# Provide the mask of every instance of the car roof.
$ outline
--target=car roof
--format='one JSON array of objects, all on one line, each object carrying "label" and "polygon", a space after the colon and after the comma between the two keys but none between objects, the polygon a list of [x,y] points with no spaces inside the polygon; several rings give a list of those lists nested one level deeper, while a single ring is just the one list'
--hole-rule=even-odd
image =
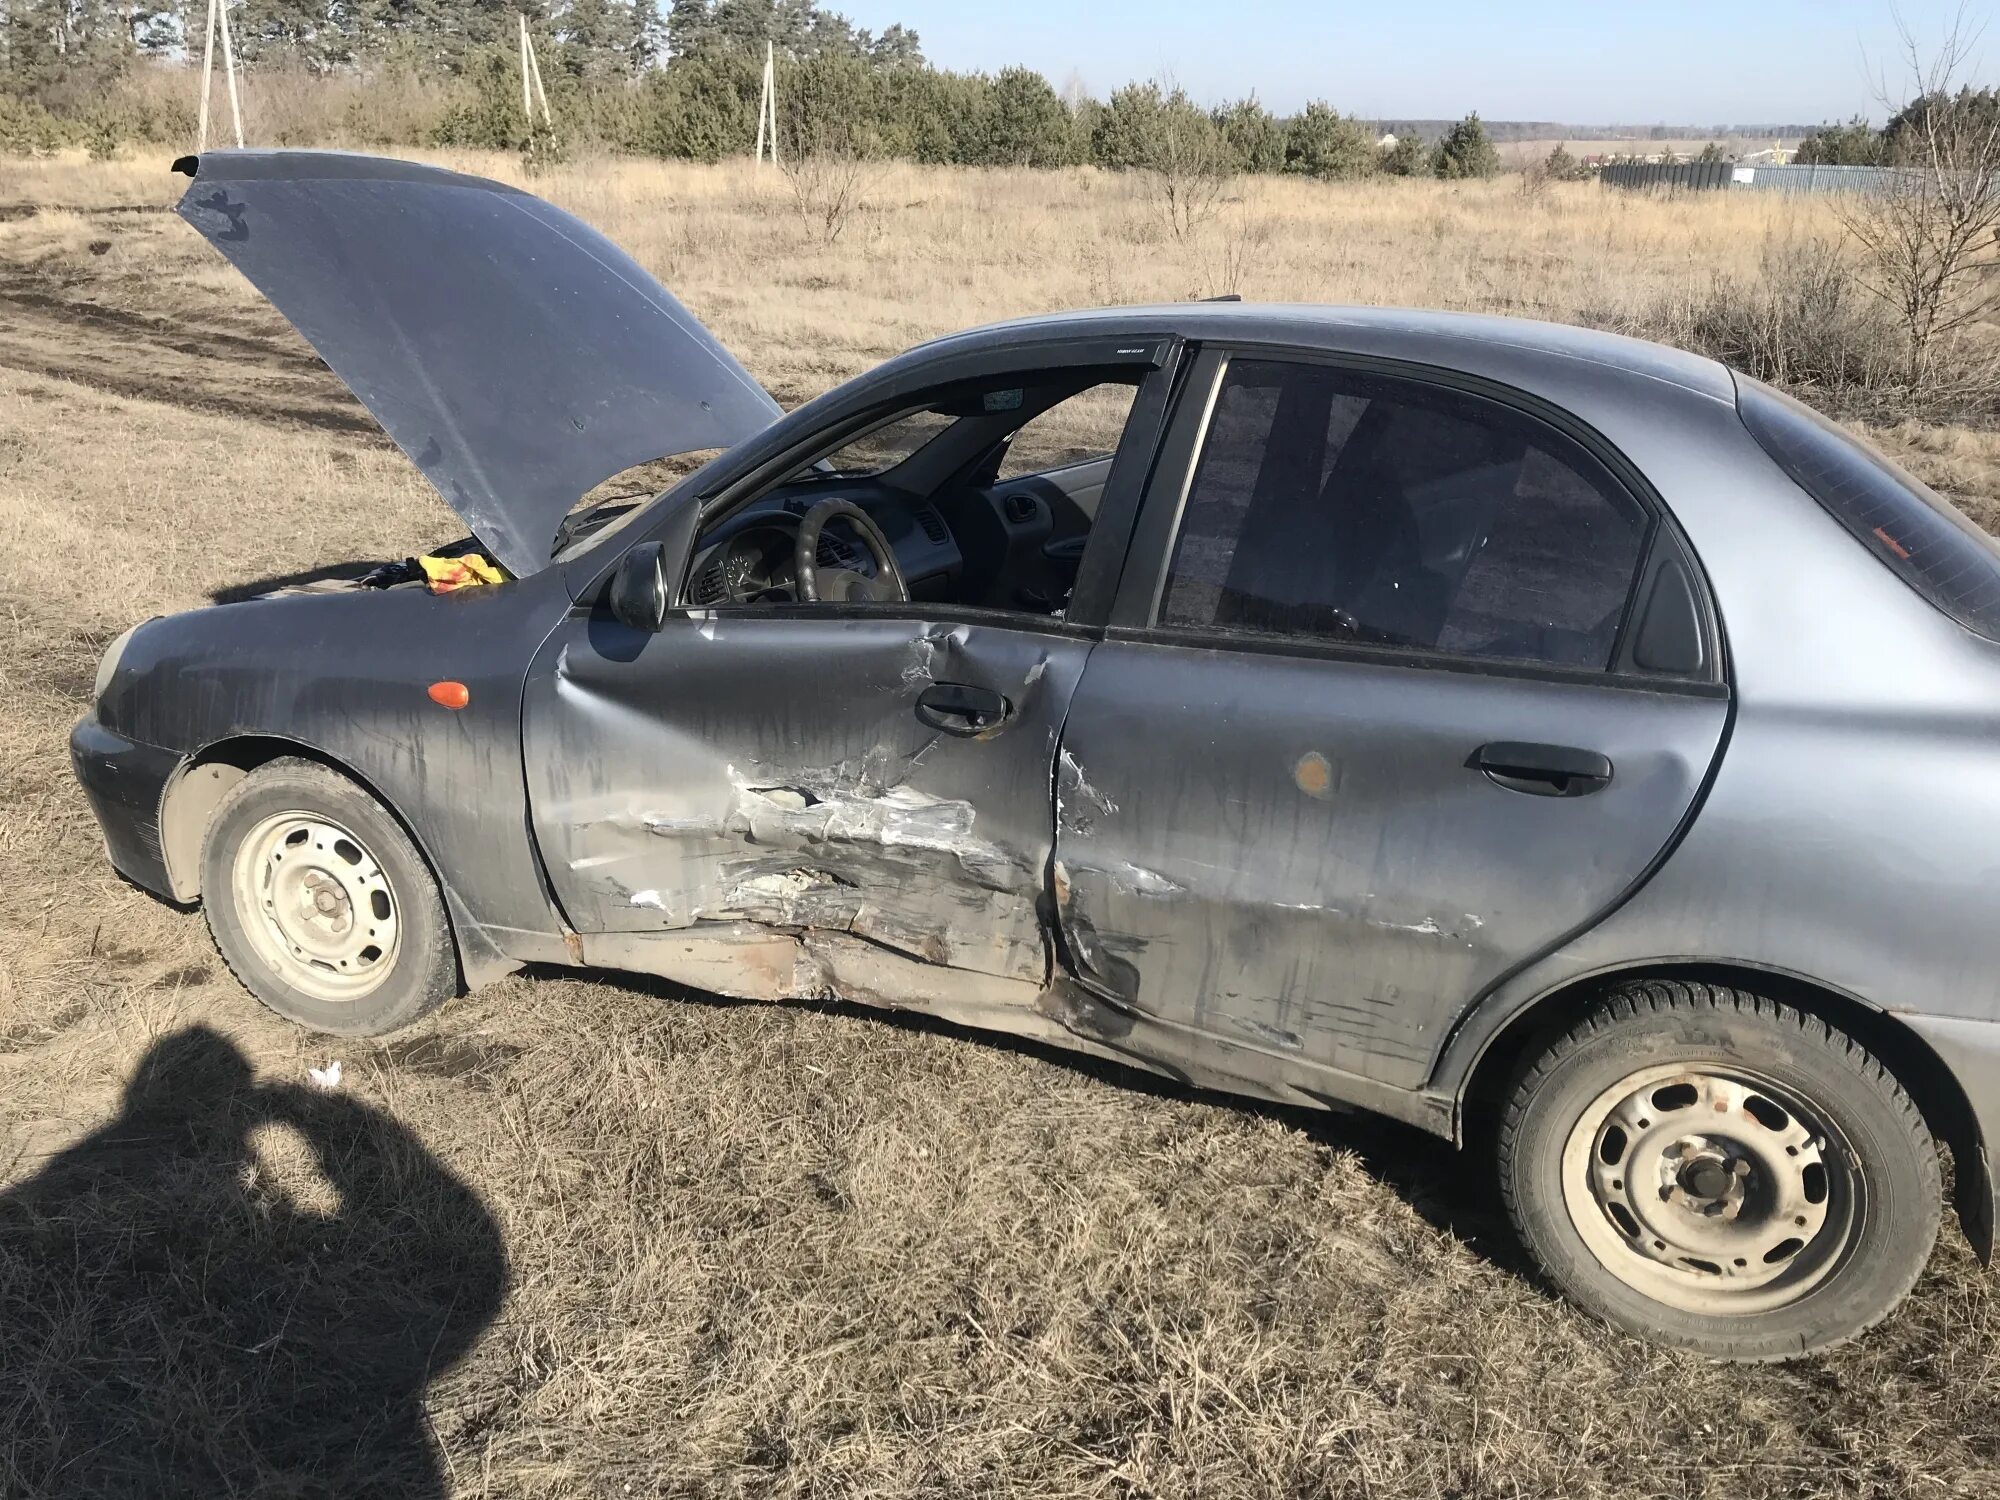
[{"label": "car roof", "polygon": [[986,325],[919,346],[923,353],[976,343],[998,346],[1049,337],[1169,333],[1200,341],[1264,343],[1361,354],[1396,353],[1423,362],[1457,365],[1453,352],[1463,355],[1465,364],[1489,372],[1512,356],[1524,365],[1583,362],[1734,403],[1734,386],[1727,369],[1714,360],[1636,338],[1563,324],[1502,316],[1400,308],[1242,302],[1194,302],[1056,312]]}]

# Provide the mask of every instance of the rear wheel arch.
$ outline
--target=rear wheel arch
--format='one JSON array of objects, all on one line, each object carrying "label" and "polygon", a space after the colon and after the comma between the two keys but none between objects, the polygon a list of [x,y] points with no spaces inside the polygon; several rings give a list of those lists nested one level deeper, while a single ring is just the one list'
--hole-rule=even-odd
[{"label": "rear wheel arch", "polygon": [[1737,962],[1659,962],[1634,964],[1572,980],[1541,995],[1503,1023],[1471,1063],[1456,1090],[1459,1140],[1489,1140],[1510,1079],[1529,1053],[1570,1028],[1622,986],[1646,979],[1686,980],[1753,992],[1812,1015],[1853,1038],[1882,1062],[1917,1104],[1933,1137],[1949,1149],[1953,1162],[1954,1206],[1964,1233],[1982,1260],[1991,1260],[1994,1237],[1993,1190],[1985,1138],[1958,1077],[1924,1038],[1885,1009],[1803,975]]}]

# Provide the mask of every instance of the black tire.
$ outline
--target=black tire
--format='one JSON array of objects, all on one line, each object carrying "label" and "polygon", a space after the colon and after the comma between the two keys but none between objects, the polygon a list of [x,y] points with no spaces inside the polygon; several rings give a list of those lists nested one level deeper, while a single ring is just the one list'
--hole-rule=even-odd
[{"label": "black tire", "polygon": [[[1692,982],[1650,981],[1625,986],[1522,1064],[1504,1108],[1497,1144],[1500,1186],[1516,1232],[1557,1287],[1600,1318],[1638,1335],[1728,1361],[1772,1361],[1807,1355],[1855,1337],[1893,1311],[1917,1280],[1936,1241],[1941,1197],[1938,1151],[1917,1107],[1894,1075],[1852,1038],[1818,1018],[1751,992]],[[1723,1260],[1676,1256],[1681,1245],[1704,1236],[1784,1235],[1816,1180],[1821,1195],[1807,1239],[1782,1238],[1765,1254]],[[1765,1086],[1792,1105],[1786,1136],[1773,1133],[1787,1113],[1757,1092]],[[1722,1157],[1722,1170],[1691,1176],[1710,1154]],[[1733,1115],[1724,1102],[1732,1086],[1746,1089]],[[1731,1280],[1775,1276],[1763,1287]]]},{"label": "black tire", "polygon": [[[324,765],[298,758],[281,758],[256,769],[229,790],[215,810],[205,834],[202,855],[204,909],[210,932],[225,963],[249,992],[278,1015],[313,1030],[336,1035],[375,1036],[406,1028],[459,991],[459,973],[453,941],[437,884],[416,848],[393,816],[362,788]],[[300,988],[259,947],[245,925],[262,914],[242,912],[234,875],[239,851],[256,830],[278,815],[294,812],[325,817],[357,838],[384,878],[397,923],[396,947],[382,959],[386,968],[367,977],[373,987],[348,999],[325,999]]]}]

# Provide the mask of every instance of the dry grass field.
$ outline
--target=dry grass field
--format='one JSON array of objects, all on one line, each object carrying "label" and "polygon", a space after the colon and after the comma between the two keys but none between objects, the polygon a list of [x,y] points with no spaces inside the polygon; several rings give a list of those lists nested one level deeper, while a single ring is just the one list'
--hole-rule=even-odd
[{"label": "dry grass field", "polygon": [[[399,557],[457,533],[455,520],[276,315],[167,210],[183,181],[142,160],[0,162],[0,1410],[0,1495],[130,1494],[879,1495],[1770,1497],[2000,1495],[2000,1302],[1952,1227],[1908,1306],[1857,1346],[1797,1367],[1717,1368],[1608,1332],[1526,1275],[1471,1157],[1388,1124],[1248,1108],[1021,1047],[840,1008],[733,1005],[617,977],[514,976],[386,1044],[325,1042],[271,1020],[228,980],[197,916],[160,906],[112,876],[65,757],[102,645],[124,625],[257,579],[350,559]],[[1100,175],[883,171],[834,245],[807,235],[781,181],[748,170],[586,161],[533,184],[631,248],[789,405],[928,335],[1018,312],[1239,290],[1251,298],[1412,303],[1613,324],[1760,263],[1761,247],[1825,210],[1772,197],[1648,200],[1577,188],[1256,181],[1184,244],[1131,183]],[[2000,436],[1910,421],[1881,435],[1985,518],[2000,516]],[[307,1068],[344,1063],[339,1093],[308,1091]]]}]

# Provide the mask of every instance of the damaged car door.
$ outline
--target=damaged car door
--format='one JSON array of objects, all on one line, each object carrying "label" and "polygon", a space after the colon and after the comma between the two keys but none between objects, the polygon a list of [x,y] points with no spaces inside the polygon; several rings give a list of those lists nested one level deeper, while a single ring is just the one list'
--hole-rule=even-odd
[{"label": "damaged car door", "polygon": [[[580,605],[541,649],[526,681],[525,754],[535,828],[551,883],[589,962],[665,975],[726,994],[771,998],[829,995],[900,1002],[942,987],[970,1002],[1030,1003],[1051,975],[1047,882],[1052,843],[1051,775],[1061,725],[1099,629],[1117,567],[1093,567],[1092,552],[1120,554],[1159,426],[1126,425],[1084,557],[1085,574],[1104,578],[1097,603],[1076,597],[1065,612],[976,608],[945,599],[789,597],[782,583],[766,601],[671,609],[658,632],[636,631],[600,603]],[[824,467],[803,488],[848,493],[867,507],[917,586],[931,548],[948,544],[926,497],[899,497]],[[776,522],[814,502],[765,497],[748,506]],[[733,557],[698,538],[697,573]]]},{"label": "damaged car door", "polygon": [[1056,882],[1066,942],[1092,988],[1168,1026],[1403,1090],[1422,1086],[1451,1022],[1486,986],[1614,907],[1670,848],[1717,754],[1729,707],[1693,565],[1663,513],[1586,441],[1493,394],[1405,372],[1211,352],[1199,362],[1163,450],[1105,641],[1092,656],[1066,723],[1059,770]]}]

